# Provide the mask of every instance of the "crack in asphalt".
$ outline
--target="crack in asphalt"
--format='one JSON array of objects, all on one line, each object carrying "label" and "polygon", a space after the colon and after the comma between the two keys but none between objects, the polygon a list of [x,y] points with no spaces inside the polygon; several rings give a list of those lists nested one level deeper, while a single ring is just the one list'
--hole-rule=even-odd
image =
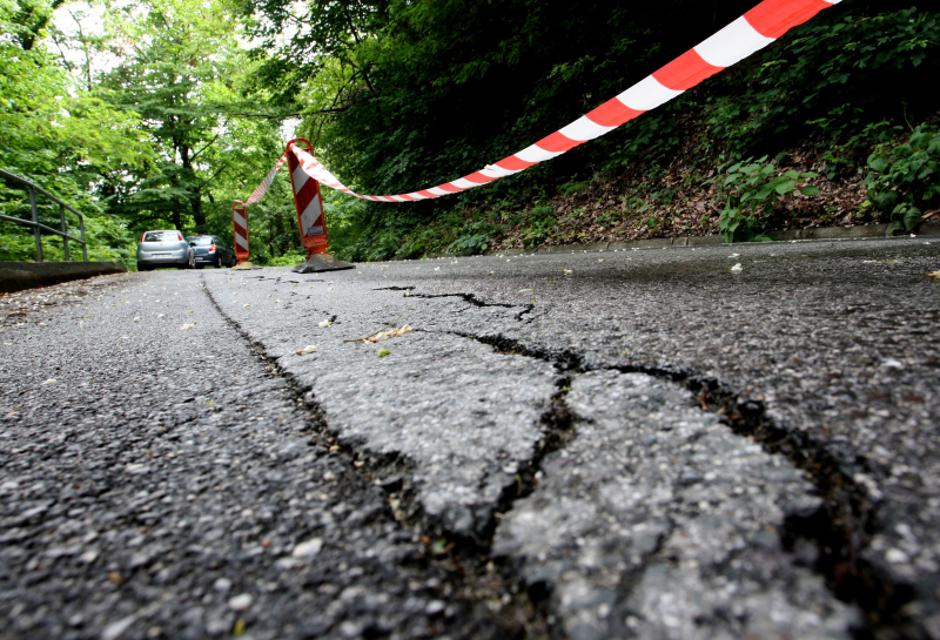
[{"label": "crack in asphalt", "polygon": [[[915,596],[914,586],[896,580],[884,569],[862,557],[862,553],[881,526],[877,516],[877,505],[865,487],[854,479],[855,473],[868,471],[862,460],[857,471],[844,468],[845,464],[821,442],[804,432],[789,430],[775,423],[768,415],[762,402],[742,398],[716,380],[699,377],[690,371],[630,364],[607,366],[587,366],[583,356],[570,350],[554,351],[532,347],[502,335],[476,335],[460,332],[443,332],[488,345],[499,353],[536,358],[568,373],[568,385],[576,374],[607,370],[642,374],[681,385],[693,394],[701,410],[716,414],[737,436],[749,438],[770,454],[785,457],[792,465],[806,473],[822,498],[822,506],[808,513],[789,513],[785,515],[781,540],[785,550],[792,552],[799,539],[814,545],[818,553],[813,570],[823,577],[828,588],[840,600],[856,605],[865,620],[864,628],[852,630],[859,639],[929,638],[929,634],[903,609]],[[497,517],[511,509],[513,501],[533,493],[536,477],[534,472],[526,476],[533,484],[515,492],[513,500],[500,505]],[[568,410],[564,432],[569,435],[558,448],[569,442],[575,430],[575,418]],[[551,451],[544,451],[536,455],[539,462]],[[563,403],[564,394],[555,394],[557,398]]]},{"label": "crack in asphalt", "polygon": [[[443,569],[450,578],[453,592],[471,601],[488,603],[499,608],[499,623],[504,629],[504,637],[564,640],[564,633],[550,622],[550,615],[543,602],[532,598],[521,578],[511,572],[503,561],[490,555],[492,539],[497,522],[495,516],[487,530],[487,540],[485,544],[444,531],[426,518],[410,479],[411,465],[399,455],[366,453],[340,441],[337,433],[330,428],[325,412],[314,396],[312,388],[285,369],[238,322],[224,311],[203,280],[201,285],[210,302],[226,324],[236,332],[270,375],[282,381],[297,404],[310,418],[306,431],[316,445],[320,445],[332,455],[340,456],[366,481],[381,487],[387,496],[386,507],[393,520],[403,527],[418,532],[426,552],[426,561]],[[507,501],[513,500],[511,488],[505,491]],[[567,387],[556,392],[556,397],[567,393]]]},{"label": "crack in asphalt", "polygon": [[[865,626],[853,630],[857,638],[926,638],[929,634],[904,610],[915,594],[913,586],[896,580],[889,572],[862,557],[862,553],[881,526],[877,516],[877,505],[864,485],[854,479],[855,473],[867,471],[863,461],[856,460],[853,468],[825,445],[805,432],[789,430],[773,421],[762,403],[742,397],[715,379],[699,377],[692,371],[624,363],[607,366],[586,365],[584,356],[571,350],[555,351],[531,346],[500,334],[477,335],[455,331],[437,332],[483,343],[498,353],[529,357],[551,364],[556,370],[555,390],[540,418],[543,434],[530,457],[516,472],[516,481],[504,489],[480,540],[462,539],[427,522],[408,482],[399,475],[408,470],[403,460],[368,460],[370,472],[393,481],[386,487],[397,521],[410,526],[420,526],[446,542],[451,562],[466,581],[466,565],[477,566],[477,576],[481,562],[498,567],[515,598],[524,591],[528,600],[523,607],[536,612],[540,632],[556,636],[561,630],[549,622],[547,585],[526,584],[504,559],[490,557],[496,526],[518,501],[534,493],[545,457],[564,448],[576,435],[577,419],[565,402],[572,382],[578,374],[604,370],[641,374],[680,385],[692,393],[700,409],[715,414],[734,434],[751,439],[769,454],[786,457],[790,464],[806,473],[822,499],[822,506],[808,513],[786,513],[780,538],[785,550],[792,552],[801,539],[815,547],[818,556],[813,568],[837,599],[854,604],[860,610]],[[314,414],[321,432],[330,433],[321,409],[298,381],[280,367],[213,301],[218,311],[239,332],[274,375],[285,378]],[[475,307],[524,308],[515,318],[520,322],[536,306],[486,302],[472,293],[415,294],[413,286],[389,286],[374,291],[405,291],[405,296],[425,299],[458,298]],[[330,442],[352,460],[361,462],[362,454],[341,446],[331,434]],[[406,511],[393,505],[398,502]]]},{"label": "crack in asphalt", "polygon": [[437,294],[417,293],[410,293],[416,290],[416,286],[387,286],[389,287],[374,288],[373,291],[405,291],[404,297],[427,299],[449,298],[453,297],[461,299],[472,306],[477,307],[491,307],[512,309],[521,307],[523,309],[515,316],[515,320],[521,322],[531,322],[532,318],[524,321],[524,316],[531,314],[537,305],[533,303],[517,304],[488,302],[478,298],[475,294],[462,292]]}]

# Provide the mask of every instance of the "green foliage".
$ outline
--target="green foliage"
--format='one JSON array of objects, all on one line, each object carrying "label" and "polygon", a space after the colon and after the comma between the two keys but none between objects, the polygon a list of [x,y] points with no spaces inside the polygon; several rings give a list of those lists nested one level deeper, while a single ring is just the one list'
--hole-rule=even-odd
[{"label": "green foliage", "polygon": [[138,43],[124,49],[122,62],[102,79],[98,92],[111,103],[142,116],[142,128],[159,153],[155,163],[134,174],[135,180],[116,182],[108,199],[111,210],[137,219],[139,229],[167,223],[176,228],[205,232],[208,228],[203,191],[226,168],[227,162],[205,163],[213,145],[234,147],[220,129],[226,126],[217,103],[231,102],[232,96],[226,85],[237,79],[239,59],[232,18],[218,1],[195,4],[182,0],[140,0],[136,3],[112,7],[108,26],[116,42]]},{"label": "green foliage", "polygon": [[718,184],[718,189],[726,204],[720,215],[719,226],[722,239],[726,242],[761,240],[767,239],[763,233],[769,218],[774,214],[783,199],[795,193],[799,193],[805,196],[815,196],[818,192],[818,187],[805,183],[816,177],[815,173],[792,170],[782,171],[765,156],[755,160],[750,159],[732,164],[725,171]]},{"label": "green foliage", "polygon": [[271,266],[294,266],[303,263],[306,259],[306,255],[298,252],[291,252],[261,261],[253,260],[261,264],[265,264]]},{"label": "green foliage", "polygon": [[867,165],[870,170],[865,180],[870,201],[878,209],[890,215],[889,235],[903,230],[914,231],[921,222],[923,213],[932,208],[940,207],[940,130],[926,126],[918,126],[906,141],[899,143],[886,143],[878,146],[868,158]]},{"label": "green foliage", "polygon": [[545,205],[540,205],[534,207],[527,212],[526,217],[526,225],[523,229],[521,235],[525,249],[533,249],[537,247],[545,241],[557,223],[556,214],[555,210],[551,206]]},{"label": "green foliage", "polygon": [[447,246],[447,253],[455,255],[465,256],[482,254],[486,252],[490,245],[490,241],[491,237],[497,229],[494,225],[481,221],[476,221],[464,225],[458,233],[458,237]]}]

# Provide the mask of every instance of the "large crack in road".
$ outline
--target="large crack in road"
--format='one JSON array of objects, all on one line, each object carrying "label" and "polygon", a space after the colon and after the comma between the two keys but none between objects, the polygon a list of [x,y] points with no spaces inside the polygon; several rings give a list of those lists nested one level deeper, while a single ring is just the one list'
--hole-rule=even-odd
[{"label": "large crack in road", "polygon": [[[448,538],[465,557],[475,557],[477,566],[497,563],[515,596],[522,584],[531,601],[525,610],[547,609],[546,623],[554,630],[580,639],[621,634],[641,636],[713,632],[770,634],[798,628],[800,637],[916,637],[923,634],[902,612],[911,592],[859,557],[874,521],[865,489],[844,472],[821,444],[773,425],[760,405],[738,397],[717,383],[691,374],[623,363],[606,366],[586,365],[584,357],[569,350],[553,352],[500,335],[431,328],[418,330],[487,345],[494,353],[543,362],[554,368],[552,390],[543,400],[538,420],[540,435],[531,445],[531,455],[520,462],[482,523],[469,532],[427,512],[420,500],[420,487],[408,491],[409,517],[427,531]],[[634,552],[635,561],[604,578],[578,571],[565,547],[584,545],[584,536],[571,534],[560,523],[540,538],[529,526],[512,536],[516,523],[552,519],[550,502],[565,503],[566,473],[558,473],[560,460],[568,458],[585,425],[608,421],[621,433],[658,411],[649,405],[645,414],[630,413],[643,404],[644,395],[609,416],[593,415],[597,398],[640,384],[670,396],[669,402],[695,414],[693,420],[721,427],[720,437],[709,427],[685,435],[689,443],[718,438],[710,453],[717,459],[743,447],[743,462],[708,494],[713,502],[722,490],[733,496],[772,467],[777,475],[759,485],[758,495],[773,487],[770,502],[752,493],[744,501],[760,505],[744,519],[743,530],[724,532],[744,548],[711,548],[711,573],[701,570],[699,557],[685,557],[677,539],[706,538],[711,522],[701,529],[701,514],[679,517],[673,512],[683,501],[675,490],[707,484],[695,470],[660,479],[669,496],[656,526],[613,540],[596,535],[594,554],[620,553],[638,539],[643,541]],[[401,298],[446,302],[448,298],[467,304],[457,314],[476,309],[511,312],[521,305],[488,302],[471,293],[424,294],[409,285],[371,289],[404,292]],[[613,528],[644,510],[633,504],[601,514]],[[572,388],[580,395],[595,376],[613,376],[581,400],[576,412],[568,405]],[[352,439],[351,449],[375,453],[375,443],[360,435]],[[713,592],[725,595],[696,607],[689,599]],[[594,449],[617,448],[618,438],[610,433]],[[714,510],[701,500],[692,506],[714,519]],[[553,548],[559,550],[555,575],[548,569]],[[603,492],[604,478],[595,477],[592,490]],[[704,547],[692,545],[695,554],[710,558]],[[662,599],[685,603],[669,610]],[[671,584],[687,584],[685,590],[670,591]],[[302,368],[300,375],[313,380],[312,370]],[[669,418],[681,427],[688,416]],[[842,606],[839,599],[858,605],[856,610]],[[594,461],[588,455],[580,464],[589,468]],[[379,312],[385,323],[390,319],[389,309]],[[609,584],[607,589],[589,588],[588,584]],[[641,494],[650,489],[640,486],[629,490]],[[728,522],[739,518],[733,507]],[[655,489],[645,500],[656,502]],[[773,535],[764,541],[768,525]],[[570,512],[573,502],[559,509]],[[675,424],[663,430],[676,432]],[[778,590],[773,583],[789,585]]]}]

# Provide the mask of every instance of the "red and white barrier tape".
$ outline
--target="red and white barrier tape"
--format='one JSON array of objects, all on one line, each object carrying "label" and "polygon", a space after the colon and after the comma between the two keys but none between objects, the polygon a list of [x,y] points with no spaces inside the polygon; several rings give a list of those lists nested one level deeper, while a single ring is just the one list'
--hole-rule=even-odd
[{"label": "red and white barrier tape", "polygon": [[265,195],[279,170],[287,160],[286,152],[278,160],[274,166],[245,202],[245,207],[257,202]]},{"label": "red and white barrier tape", "polygon": [[365,195],[357,193],[343,184],[308,152],[294,145],[290,147],[306,170],[323,184],[357,198],[387,202],[405,202],[436,198],[481,186],[558,156],[583,143],[601,136],[646,112],[666,103],[720,71],[731,66],[773,42],[794,27],[806,22],[822,10],[830,7],[842,0],[764,0],[746,13],[704,41],[629,88],[576,120],[529,146],[495,163],[457,179],[417,191],[392,195]]}]

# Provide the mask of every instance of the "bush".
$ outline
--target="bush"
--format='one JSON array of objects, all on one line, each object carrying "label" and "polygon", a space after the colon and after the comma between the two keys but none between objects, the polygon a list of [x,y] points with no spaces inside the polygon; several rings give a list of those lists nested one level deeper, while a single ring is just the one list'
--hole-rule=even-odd
[{"label": "bush", "polygon": [[553,207],[546,205],[534,206],[526,215],[527,223],[521,234],[523,244],[526,249],[534,249],[547,239],[550,233],[557,223],[555,211]]},{"label": "bush", "polygon": [[481,221],[476,221],[464,225],[460,230],[458,237],[447,246],[447,253],[462,256],[477,255],[485,253],[489,248],[491,236],[499,229],[491,224]]},{"label": "bush", "polygon": [[719,194],[723,196],[726,203],[719,219],[719,228],[722,239],[727,242],[770,239],[763,233],[771,216],[780,206],[785,197],[798,192],[805,196],[812,196],[818,193],[818,188],[804,183],[816,177],[816,173],[791,170],[781,172],[775,164],[765,156],[756,160],[750,159],[732,164],[726,171],[719,184]]},{"label": "bush", "polygon": [[923,214],[930,209],[940,207],[940,130],[933,130],[923,125],[914,129],[908,141],[898,144],[880,144],[869,157],[867,165],[870,170],[865,180],[869,198],[874,207],[890,216],[889,235],[902,231],[914,231],[921,223]]}]

